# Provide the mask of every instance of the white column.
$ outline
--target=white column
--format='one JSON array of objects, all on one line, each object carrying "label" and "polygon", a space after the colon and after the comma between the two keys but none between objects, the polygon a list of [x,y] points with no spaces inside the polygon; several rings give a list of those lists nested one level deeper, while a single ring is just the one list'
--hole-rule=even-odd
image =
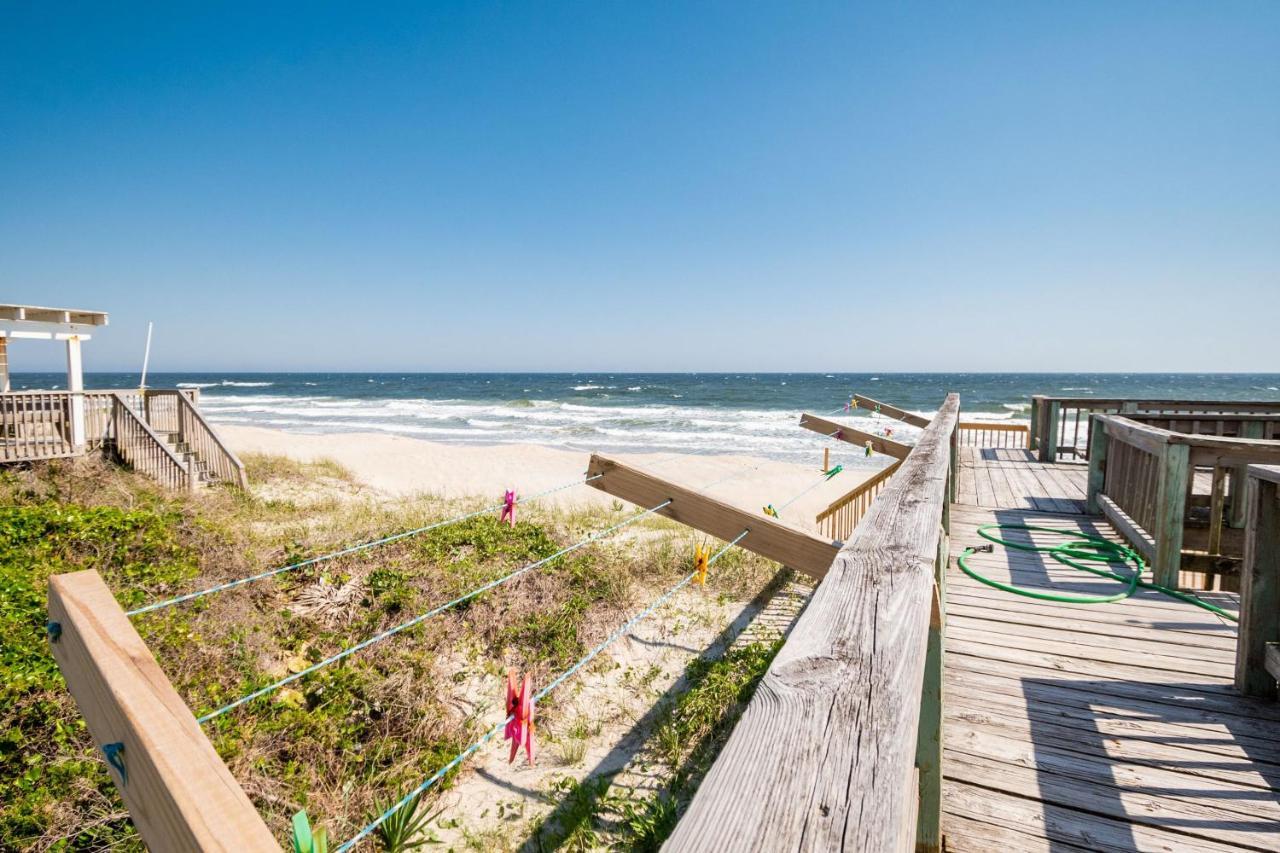
[{"label": "white column", "polygon": [[85,413],[83,391],[83,377],[80,339],[76,336],[67,338],[67,389],[72,395],[70,404],[72,445],[77,449],[82,449],[85,444]]},{"label": "white column", "polygon": [[7,337],[0,337],[0,393],[9,393],[11,390],[9,365],[7,351],[8,338]]}]

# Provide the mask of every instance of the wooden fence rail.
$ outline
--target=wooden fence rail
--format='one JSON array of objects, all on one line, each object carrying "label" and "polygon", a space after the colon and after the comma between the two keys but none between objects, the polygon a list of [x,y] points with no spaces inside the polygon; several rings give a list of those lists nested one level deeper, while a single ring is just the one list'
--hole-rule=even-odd
[{"label": "wooden fence rail", "polygon": [[671,851],[891,850],[941,850],[941,680],[948,514],[959,398],[951,394],[839,554],[756,691],[748,707],[664,848]]},{"label": "wooden fence rail", "polygon": [[148,849],[159,852],[224,851],[228,853],[279,853],[280,849],[250,801],[226,767],[97,572],[85,571],[52,576],[49,583],[48,604],[51,649],[97,748],[101,751],[133,822]]},{"label": "wooden fence rail", "polygon": [[1195,579],[1181,576],[1181,571],[1227,575],[1226,586],[1235,586],[1232,576],[1244,553],[1243,531],[1232,527],[1233,519],[1242,518],[1246,507],[1242,476],[1230,491],[1227,486],[1245,465],[1280,463],[1280,441],[1187,434],[1151,426],[1117,415],[1092,415],[1088,485],[1088,510],[1105,515],[1149,562],[1157,583],[1167,586],[1187,585]]},{"label": "wooden fence rail", "polygon": [[751,531],[740,543],[741,547],[820,579],[825,575],[838,550],[834,545],[784,521],[766,517],[757,512],[750,512],[682,486],[633,466],[605,457],[593,454],[588,465],[588,483],[593,487],[644,508],[654,507],[666,501],[671,502],[657,513],[726,541],[731,541],[745,530]]},{"label": "wooden fence rail", "polygon": [[1235,683],[1238,690],[1248,695],[1275,699],[1280,678],[1280,466],[1249,466],[1248,471],[1248,515],[1244,562],[1242,569],[1240,597],[1241,610],[1236,653]]},{"label": "wooden fence rail", "polygon": [[[1184,415],[1179,421],[1200,421],[1208,425],[1219,419],[1210,417],[1190,418],[1185,416],[1236,415],[1274,415],[1280,418],[1280,401],[1227,401],[1057,397],[1034,395],[1031,402],[1029,446],[1037,451],[1041,462],[1055,462],[1060,455],[1088,459],[1090,436],[1089,418],[1091,414],[1120,414],[1126,416]],[[1220,433],[1206,427],[1206,434],[1231,435],[1265,438],[1269,436],[1232,432]],[[1198,427],[1183,431],[1202,432]]]},{"label": "wooden fence rail", "polygon": [[1030,428],[1027,424],[1015,423],[973,421],[975,422],[960,422],[957,427],[957,440],[959,445],[983,448],[1029,448]]}]

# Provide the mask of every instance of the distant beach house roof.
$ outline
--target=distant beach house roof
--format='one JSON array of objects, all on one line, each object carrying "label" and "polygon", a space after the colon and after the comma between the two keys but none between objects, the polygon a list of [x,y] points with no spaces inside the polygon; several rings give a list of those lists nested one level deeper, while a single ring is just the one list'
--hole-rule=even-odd
[{"label": "distant beach house roof", "polygon": [[0,338],[63,340],[73,337],[89,339],[96,327],[108,325],[108,314],[104,312],[79,309],[72,309],[0,303]]}]

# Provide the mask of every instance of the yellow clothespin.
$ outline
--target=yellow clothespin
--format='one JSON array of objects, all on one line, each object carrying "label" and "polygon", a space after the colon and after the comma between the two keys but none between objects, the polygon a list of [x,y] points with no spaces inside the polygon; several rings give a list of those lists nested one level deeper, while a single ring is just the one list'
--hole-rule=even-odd
[{"label": "yellow clothespin", "polygon": [[872,441],[868,439],[865,443],[865,455],[869,457],[873,452]]},{"label": "yellow clothespin", "polygon": [[708,561],[710,554],[710,548],[705,548],[700,544],[696,544],[695,549],[694,563],[695,581],[700,585],[705,586],[706,577],[708,569]]},{"label": "yellow clothespin", "polygon": [[767,516],[775,518],[779,518],[780,517],[777,510],[773,506],[772,504],[767,504],[763,509],[763,513]]}]

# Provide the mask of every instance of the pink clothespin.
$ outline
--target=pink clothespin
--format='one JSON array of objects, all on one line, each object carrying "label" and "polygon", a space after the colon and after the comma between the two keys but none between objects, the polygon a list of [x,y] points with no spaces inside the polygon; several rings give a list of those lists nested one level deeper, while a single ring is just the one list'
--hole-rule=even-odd
[{"label": "pink clothespin", "polygon": [[893,433],[893,429],[888,427],[887,426],[884,430],[885,437],[892,437]]},{"label": "pink clothespin", "polygon": [[520,746],[524,746],[529,764],[533,766],[535,758],[534,733],[534,702],[531,690],[531,677],[525,673],[521,687],[517,688],[517,677],[514,669],[508,669],[506,708],[510,718],[504,729],[504,740],[512,740],[508,763],[513,763],[518,753]]},{"label": "pink clothespin", "polygon": [[834,437],[838,440],[843,440],[843,430],[839,429],[834,433]]},{"label": "pink clothespin", "polygon": [[513,490],[506,490],[504,496],[504,502],[500,518],[500,522],[504,521],[514,528],[515,521],[516,492]]}]

